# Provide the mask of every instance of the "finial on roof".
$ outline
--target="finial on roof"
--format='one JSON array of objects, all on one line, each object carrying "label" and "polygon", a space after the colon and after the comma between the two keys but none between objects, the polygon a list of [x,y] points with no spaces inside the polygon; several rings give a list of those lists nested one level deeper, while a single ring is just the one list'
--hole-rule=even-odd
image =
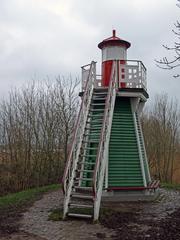
[{"label": "finial on roof", "polygon": [[113,29],[113,37],[116,37],[116,31],[117,30]]}]

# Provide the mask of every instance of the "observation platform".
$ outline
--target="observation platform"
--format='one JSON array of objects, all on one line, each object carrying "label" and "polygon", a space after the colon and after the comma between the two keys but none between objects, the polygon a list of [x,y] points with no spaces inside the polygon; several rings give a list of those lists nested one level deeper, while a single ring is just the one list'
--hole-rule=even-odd
[{"label": "observation platform", "polygon": [[[117,64],[117,78],[116,82],[118,91],[116,92],[117,96],[126,97],[136,97],[140,98],[142,102],[146,102],[149,97],[147,90],[146,69],[144,65],[141,61],[135,60],[123,60],[123,65],[121,64],[121,60],[116,60]],[[96,62],[93,62],[95,67],[93,68],[95,69],[90,69],[91,64],[88,64],[81,67],[82,69],[82,74],[81,91],[78,96],[83,96],[83,93],[85,89],[87,78],[88,80],[88,75],[91,73],[89,72],[94,70],[93,75],[95,79],[94,84],[94,88],[97,89],[104,89],[109,87],[103,86],[102,85],[102,75],[96,73]]]}]

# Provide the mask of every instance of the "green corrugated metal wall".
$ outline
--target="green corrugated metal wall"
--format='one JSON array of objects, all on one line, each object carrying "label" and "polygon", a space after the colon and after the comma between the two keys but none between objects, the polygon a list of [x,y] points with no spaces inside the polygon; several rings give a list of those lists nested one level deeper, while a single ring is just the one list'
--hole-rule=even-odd
[{"label": "green corrugated metal wall", "polygon": [[137,143],[133,117],[131,109],[130,99],[126,97],[117,97],[116,99],[113,117],[109,149],[109,161],[108,172],[109,170],[108,183],[109,187],[115,187],[136,186],[143,186],[143,180],[139,156]]}]

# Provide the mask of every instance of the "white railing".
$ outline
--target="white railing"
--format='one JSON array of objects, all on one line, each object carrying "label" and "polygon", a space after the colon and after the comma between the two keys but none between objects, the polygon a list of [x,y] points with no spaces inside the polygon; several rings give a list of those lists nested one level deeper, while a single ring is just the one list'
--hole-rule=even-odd
[{"label": "white railing", "polygon": [[146,69],[142,62],[141,61],[133,60],[119,60],[118,63],[119,69],[118,73],[119,77],[119,87],[130,88],[142,88],[146,90],[147,90],[146,73]]},{"label": "white railing", "polygon": [[[117,60],[118,64],[118,70],[117,72],[119,84],[118,83],[119,88],[141,88],[147,90],[146,71],[146,69],[142,62],[137,60]],[[82,67],[82,90],[84,93],[86,81],[88,73],[87,66],[89,65],[86,65]],[[93,87],[98,88],[104,87],[102,85],[102,75],[96,75],[95,86]]]},{"label": "white railing", "polygon": [[103,186],[103,182],[105,173],[105,167],[107,167],[108,157],[108,151],[110,136],[112,122],[114,106],[115,102],[117,85],[117,61],[114,61],[113,64],[111,74],[110,82],[107,95],[104,113],[103,123],[100,138],[97,154],[95,168],[93,176],[93,191],[95,199],[94,206],[94,220],[98,220],[100,205],[101,199]]},{"label": "white railing", "polygon": [[102,86],[102,75],[96,75],[95,88],[101,88]]},{"label": "white railing", "polygon": [[66,164],[63,177],[62,182],[63,191],[65,195],[64,202],[64,218],[67,212],[70,196],[74,180],[75,175],[75,171],[77,164],[80,152],[83,136],[86,123],[91,100],[96,76],[96,64],[97,63],[93,62],[92,63],[86,66],[88,75],[87,73],[86,77],[87,77],[86,81],[85,91],[83,95],[80,109],[76,124],[74,130],[74,132],[72,144]]},{"label": "white railing", "polygon": [[[84,93],[86,86],[87,83],[90,70],[90,67],[93,62],[93,66],[94,76],[96,76],[96,62],[92,61],[92,63],[90,64],[85,65],[81,67],[82,71],[81,82],[81,88]],[[96,80],[95,78],[94,85]]]}]

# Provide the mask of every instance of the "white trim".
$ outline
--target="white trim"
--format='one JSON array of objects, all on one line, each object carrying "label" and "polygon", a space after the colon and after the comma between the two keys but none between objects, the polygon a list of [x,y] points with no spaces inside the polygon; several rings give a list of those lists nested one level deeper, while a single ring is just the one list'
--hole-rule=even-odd
[{"label": "white trim", "polygon": [[139,102],[139,105],[137,111],[138,114],[141,114],[143,109],[145,105],[145,102]]},{"label": "white trim", "polygon": [[145,163],[147,167],[148,181],[151,182],[151,178],[149,168],[149,164],[148,163],[146,150],[145,145],[144,138],[141,125],[140,122],[139,116],[137,112],[136,114],[138,115],[136,116],[138,123],[139,121],[139,125],[141,137],[142,141],[143,147],[145,158]]},{"label": "white trim", "polygon": [[108,147],[107,156],[106,160],[107,158],[106,162],[107,161],[106,165],[105,176],[105,189],[109,188],[108,187],[108,179],[109,165],[109,145]]},{"label": "white trim", "polygon": [[133,117],[135,129],[136,136],[138,148],[139,155],[140,161],[141,169],[143,180],[144,187],[147,187],[147,184],[145,174],[144,165],[142,155],[140,143],[138,131],[137,126],[136,116],[134,112],[133,114]]},{"label": "white trim", "polygon": [[122,92],[118,91],[117,94],[117,96],[128,97],[139,97],[142,101],[146,102],[147,100],[147,99],[142,93],[138,92],[131,92],[125,91],[127,92]]},{"label": "white trim", "polygon": [[134,112],[132,113],[136,112],[139,104],[140,98],[138,97],[132,97],[134,98],[130,98],[131,104],[131,110]]}]

